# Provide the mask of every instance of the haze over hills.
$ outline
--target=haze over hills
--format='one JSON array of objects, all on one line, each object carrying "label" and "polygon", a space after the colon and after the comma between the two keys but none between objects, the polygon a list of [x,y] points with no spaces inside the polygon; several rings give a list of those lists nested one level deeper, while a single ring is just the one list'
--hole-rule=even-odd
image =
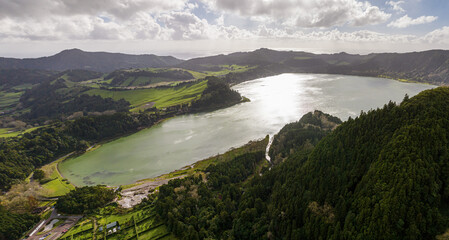
[{"label": "haze over hills", "polygon": [[65,50],[55,55],[47,57],[22,59],[8,58],[0,58],[0,69],[17,69],[21,68],[28,69],[40,69],[62,71],[72,69],[82,69],[101,72],[110,72],[117,69],[129,68],[160,67],[168,67],[182,62],[182,60],[169,56],[157,56],[152,54],[134,55],[118,53],[98,52],[86,52],[79,49],[71,49],[69,50]]},{"label": "haze over hills", "polygon": [[100,72],[109,72],[120,69],[131,68],[163,68],[174,67],[198,71],[218,71],[222,65],[243,65],[255,67],[254,71],[245,73],[245,80],[257,77],[289,72],[306,73],[318,73],[339,74],[383,77],[443,85],[448,84],[449,74],[449,50],[433,50],[421,52],[399,53],[376,53],[365,55],[357,55],[344,53],[328,54],[316,54],[304,52],[284,51],[277,51],[263,48],[249,52],[238,52],[225,55],[219,55],[190,59],[186,61],[171,56],[141,55],[134,55],[117,53],[97,52],[87,52],[77,49],[65,50],[53,56],[31,59],[0,58],[0,69],[35,69],[61,71],[71,69],[82,69]]},{"label": "haze over hills", "polygon": [[274,74],[287,72],[310,73],[318,73],[339,74],[369,76],[381,76],[398,79],[403,79],[420,82],[425,82],[440,85],[448,84],[449,74],[449,51],[445,50],[433,50],[421,52],[401,53],[374,53],[366,55],[357,55],[344,53],[328,54],[316,54],[304,52],[284,51],[277,51],[263,48],[252,52],[240,52],[227,55],[220,55],[208,57],[191,59],[181,63],[178,66],[183,68],[197,70],[208,70],[208,66],[213,65],[234,64],[260,66],[264,67],[258,68],[257,72],[264,72],[268,74]]}]

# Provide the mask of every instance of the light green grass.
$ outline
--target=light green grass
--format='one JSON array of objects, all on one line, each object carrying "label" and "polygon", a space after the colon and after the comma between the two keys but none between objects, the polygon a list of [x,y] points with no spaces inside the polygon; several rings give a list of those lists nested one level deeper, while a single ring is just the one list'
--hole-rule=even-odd
[{"label": "light green grass", "polygon": [[299,57],[294,57],[295,60],[304,60],[311,59],[311,57],[303,56]]},{"label": "light green grass", "polygon": [[158,227],[149,231],[147,231],[141,234],[139,234],[139,239],[155,239],[161,236],[168,235],[165,237],[161,239],[178,239],[172,234],[166,235],[169,234],[167,227],[164,225],[162,225]]},{"label": "light green grass", "polygon": [[205,73],[199,72],[191,70],[185,70],[192,74],[195,79],[200,79],[205,77],[208,75]]},{"label": "light green grass", "polygon": [[204,73],[208,76],[222,76],[232,72],[233,73],[238,73],[247,71],[256,67],[243,66],[239,65],[218,65],[223,69],[219,71],[205,71]]},{"label": "light green grass", "polygon": [[53,180],[42,185],[44,189],[49,190],[46,192],[48,192],[45,197],[55,197],[64,195],[71,191],[75,189],[75,187],[67,181],[64,181],[62,176],[59,172],[57,168],[57,166],[60,162],[64,160],[66,158],[61,158],[53,162],[42,167],[41,168],[45,173],[47,178],[53,179]]},{"label": "light green grass", "polygon": [[34,85],[32,84],[26,83],[28,84],[23,84],[12,87],[11,89],[18,90],[22,91],[23,90],[31,89]]},{"label": "light green grass", "polygon": [[116,100],[124,99],[131,103],[131,107],[137,109],[147,103],[151,102],[155,102],[155,106],[158,108],[163,108],[167,107],[191,102],[195,98],[199,97],[206,87],[207,85],[207,81],[202,81],[195,84],[180,87],[164,88],[158,88],[140,89],[119,91],[115,91],[99,89],[92,89],[84,93],[91,95],[98,95],[104,98],[108,98],[109,97]]},{"label": "light green grass", "polygon": [[90,219],[86,219],[86,220],[80,222],[70,229],[68,232],[64,234],[64,238],[65,237],[77,234],[77,233],[82,232],[89,229],[93,228],[93,224]]},{"label": "light green grass", "polygon": [[25,133],[31,132],[41,127],[34,127],[32,128],[31,128],[23,130],[11,132],[9,132],[14,130],[11,128],[0,128],[0,138],[16,137],[21,135]]},{"label": "light green grass", "polygon": [[13,107],[12,106],[18,103],[20,98],[23,93],[24,92],[12,92],[0,91],[0,112],[2,111],[9,110]]}]

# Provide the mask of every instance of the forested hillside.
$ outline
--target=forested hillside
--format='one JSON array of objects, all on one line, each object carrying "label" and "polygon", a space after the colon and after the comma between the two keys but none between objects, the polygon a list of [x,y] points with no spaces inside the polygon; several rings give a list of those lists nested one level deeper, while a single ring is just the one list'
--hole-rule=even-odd
[{"label": "forested hillside", "polygon": [[0,205],[0,239],[2,240],[19,239],[25,231],[29,230],[39,219],[39,217],[34,215],[28,214],[18,214],[12,213],[4,209],[4,207]]},{"label": "forested hillside", "polygon": [[[201,179],[191,179],[187,186],[180,179],[161,190],[159,201],[161,215],[175,234],[181,237],[252,239],[432,239],[448,227],[447,203],[449,196],[449,88],[439,88],[425,91],[410,99],[406,96],[401,104],[388,103],[383,108],[363,113],[355,119],[349,119],[320,141],[315,147],[294,151],[281,163],[247,181],[234,185],[233,181],[214,186],[213,171],[207,176],[207,189],[201,186]],[[195,200],[201,205],[204,201],[223,202],[211,213],[212,208],[206,211],[191,207]],[[233,167],[227,166],[222,174],[224,179],[240,181],[248,175],[242,174],[242,178],[233,177]],[[199,195],[196,200],[186,196],[194,196],[192,191]],[[214,214],[218,218],[208,221],[210,214]],[[176,209],[166,208],[175,202]]]},{"label": "forested hillside", "polygon": [[207,77],[207,86],[201,95],[200,99],[193,101],[190,108],[192,112],[207,111],[213,110],[217,109],[231,106],[242,101],[242,96],[236,91],[231,89],[227,83],[220,79],[216,77]]},{"label": "forested hillside", "polygon": [[318,142],[332,130],[342,123],[341,120],[328,114],[315,110],[314,113],[310,112],[304,115],[299,121],[287,124],[274,136],[273,141],[270,147],[269,153],[272,163],[277,164],[283,161],[287,157],[299,151],[312,149]]}]

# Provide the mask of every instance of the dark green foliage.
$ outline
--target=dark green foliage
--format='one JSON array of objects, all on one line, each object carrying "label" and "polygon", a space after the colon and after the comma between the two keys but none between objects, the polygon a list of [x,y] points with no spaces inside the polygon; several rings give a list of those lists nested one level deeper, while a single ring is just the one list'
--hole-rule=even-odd
[{"label": "dark green foliage", "polygon": [[191,105],[191,111],[196,112],[217,109],[234,105],[234,104],[239,103],[242,99],[241,95],[236,91],[231,89],[228,84],[218,78],[214,77],[207,77],[208,82],[206,88],[203,92],[200,99],[194,101]]},{"label": "dark green foliage", "polygon": [[115,198],[115,194],[113,190],[100,186],[85,186],[71,191],[67,194],[59,198],[56,204],[56,208],[60,211],[71,214],[78,214],[90,212],[100,207],[104,206]]},{"label": "dark green foliage", "polygon": [[42,120],[53,119],[62,116],[70,116],[72,113],[81,111],[86,113],[91,112],[103,112],[107,110],[124,111],[128,111],[129,103],[123,99],[116,101],[110,98],[103,99],[99,96],[91,96],[84,94],[78,95],[86,89],[78,88],[69,89],[61,78],[53,82],[45,82],[25,92],[22,96],[20,100],[24,107],[30,107],[30,112],[21,116],[26,120]]},{"label": "dark green foliage", "polygon": [[34,224],[38,222],[39,218],[38,216],[34,216],[30,214],[15,214],[8,211],[1,206],[0,207],[0,240],[10,240],[19,239],[25,231],[29,230]]},{"label": "dark green foliage", "polygon": [[194,176],[183,179],[172,180],[166,185],[161,186],[159,192],[156,202],[155,208],[160,217],[165,221],[169,229],[176,235],[181,238],[188,239],[203,239],[208,237],[214,239],[226,238],[229,234],[226,230],[231,229],[238,203],[243,194],[241,183],[256,171],[256,168],[261,161],[265,161],[263,152],[256,152],[241,155],[228,162],[224,162],[209,166],[206,171],[207,175],[207,181],[203,181],[201,174],[197,177]]},{"label": "dark green foliage", "polygon": [[56,74],[56,72],[41,70],[19,69],[0,69],[0,86],[7,88],[19,85],[26,84],[36,84],[44,82],[48,80],[52,75]]},{"label": "dark green foliage", "polygon": [[150,126],[159,119],[153,119],[151,115],[145,113],[133,115],[128,113],[117,113],[112,115],[93,116],[83,117],[75,120],[75,121],[68,123],[66,130],[68,135],[91,141],[91,140],[96,141],[123,135],[124,134],[138,130],[139,127]]},{"label": "dark green foliage", "polygon": [[285,125],[274,137],[269,153],[271,160],[275,165],[288,156],[292,154],[296,151],[311,148],[315,145],[334,128],[338,125],[342,123],[340,119],[324,113],[320,111],[313,111],[315,112],[310,112],[304,115],[299,121]]},{"label": "dark green foliage", "polygon": [[23,179],[33,172],[34,168],[39,167],[48,163],[57,157],[79,149],[79,140],[65,134],[61,130],[61,126],[54,126],[36,130],[30,133],[26,133],[20,138],[14,138],[0,139],[0,189],[5,190],[9,188],[14,183],[19,179]]},{"label": "dark green foliage", "polygon": [[41,169],[36,169],[33,173],[33,179],[37,180],[41,180],[45,178],[45,174],[44,171],[40,170]]}]

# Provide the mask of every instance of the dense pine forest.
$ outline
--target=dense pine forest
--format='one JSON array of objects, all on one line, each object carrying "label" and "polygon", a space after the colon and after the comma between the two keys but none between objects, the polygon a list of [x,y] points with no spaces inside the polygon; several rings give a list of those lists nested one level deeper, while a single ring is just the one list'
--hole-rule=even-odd
[{"label": "dense pine forest", "polygon": [[[211,238],[216,239],[409,239],[433,239],[448,228],[447,206],[449,179],[448,143],[449,129],[449,88],[439,88],[425,91],[410,99],[406,96],[400,105],[390,102],[381,109],[372,110],[342,124],[313,147],[314,140],[321,137],[323,133],[318,130],[314,136],[307,131],[303,132],[311,146],[295,151],[279,151],[286,159],[269,169],[255,171],[253,166],[261,156],[245,160],[248,166],[242,166],[241,159],[237,158],[230,162],[217,165],[207,171],[205,177],[191,178],[173,181],[161,188],[156,204],[160,216],[178,237],[189,239]],[[284,128],[284,139],[278,145],[286,144],[284,148],[289,149],[293,140],[303,133],[291,127],[297,134],[289,136]],[[253,171],[252,175],[242,171],[242,169]],[[305,141],[297,141],[302,147]]]}]

